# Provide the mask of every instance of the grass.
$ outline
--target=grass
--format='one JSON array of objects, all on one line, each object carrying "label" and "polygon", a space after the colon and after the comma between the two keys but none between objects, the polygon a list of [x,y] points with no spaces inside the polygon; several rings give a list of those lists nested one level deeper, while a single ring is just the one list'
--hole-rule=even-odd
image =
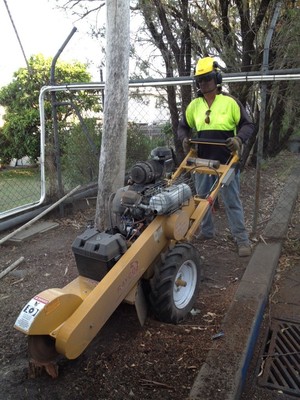
[{"label": "grass", "polygon": [[8,169],[0,170],[0,213],[13,209],[13,208],[39,201],[41,193],[40,185],[40,172],[38,168],[31,167],[27,168],[23,168]]}]

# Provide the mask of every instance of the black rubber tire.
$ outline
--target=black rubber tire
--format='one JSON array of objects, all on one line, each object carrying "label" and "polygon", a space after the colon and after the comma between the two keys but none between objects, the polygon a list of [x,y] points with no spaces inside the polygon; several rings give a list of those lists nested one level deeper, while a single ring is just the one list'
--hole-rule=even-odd
[{"label": "black rubber tire", "polygon": [[[155,268],[154,275],[150,282],[150,291],[149,298],[152,309],[156,317],[163,322],[177,324],[185,319],[187,315],[191,310],[195,302],[199,289],[201,277],[201,270],[200,255],[194,246],[188,243],[178,243],[167,255],[164,263]],[[187,284],[184,286],[177,285],[179,281]]]}]

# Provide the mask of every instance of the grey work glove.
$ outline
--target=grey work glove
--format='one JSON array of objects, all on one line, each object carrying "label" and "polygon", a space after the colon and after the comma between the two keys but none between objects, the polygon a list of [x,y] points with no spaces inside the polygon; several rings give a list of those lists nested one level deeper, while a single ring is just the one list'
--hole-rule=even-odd
[{"label": "grey work glove", "polygon": [[240,153],[242,148],[242,142],[240,138],[238,137],[234,137],[226,139],[225,143],[227,147],[230,151]]},{"label": "grey work glove", "polygon": [[182,142],[182,145],[185,156],[186,155],[188,154],[191,148],[191,144],[189,140],[189,138],[184,138]]}]

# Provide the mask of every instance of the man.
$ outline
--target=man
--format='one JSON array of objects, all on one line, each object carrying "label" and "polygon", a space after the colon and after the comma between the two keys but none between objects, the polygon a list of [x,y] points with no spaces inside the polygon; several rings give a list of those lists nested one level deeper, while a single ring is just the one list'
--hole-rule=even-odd
[{"label": "man", "polygon": [[[190,148],[189,139],[193,130],[197,132],[197,138],[226,140],[226,146],[214,145],[198,145],[198,157],[208,159],[219,160],[222,164],[226,164],[232,151],[240,152],[243,144],[250,138],[254,131],[254,126],[245,109],[240,102],[231,96],[221,92],[222,77],[218,67],[218,63],[211,57],[206,57],[198,61],[194,77],[198,94],[198,97],[189,104],[178,128],[178,137],[182,141],[184,152],[188,152]],[[224,186],[220,191],[225,208],[231,233],[237,245],[239,257],[251,256],[251,246],[244,222],[244,214],[239,192],[240,190],[239,171],[237,171],[235,177],[228,186]],[[215,175],[195,174],[195,187],[198,195],[203,198],[208,197],[215,180]],[[211,210],[209,210],[203,220],[200,233],[197,238],[203,240],[211,239],[215,236],[215,232]]]}]

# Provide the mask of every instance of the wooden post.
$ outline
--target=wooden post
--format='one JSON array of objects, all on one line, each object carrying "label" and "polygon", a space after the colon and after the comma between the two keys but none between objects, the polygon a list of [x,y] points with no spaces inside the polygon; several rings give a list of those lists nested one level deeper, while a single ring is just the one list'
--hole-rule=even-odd
[{"label": "wooden post", "polygon": [[95,226],[102,230],[107,228],[109,211],[108,209],[108,202],[109,196],[124,184],[125,167],[126,159],[126,144],[128,113],[128,86],[129,64],[130,36],[130,0],[107,0],[106,5],[107,10],[106,19],[106,73],[104,115],[103,131],[99,165],[98,193],[95,220]]}]

